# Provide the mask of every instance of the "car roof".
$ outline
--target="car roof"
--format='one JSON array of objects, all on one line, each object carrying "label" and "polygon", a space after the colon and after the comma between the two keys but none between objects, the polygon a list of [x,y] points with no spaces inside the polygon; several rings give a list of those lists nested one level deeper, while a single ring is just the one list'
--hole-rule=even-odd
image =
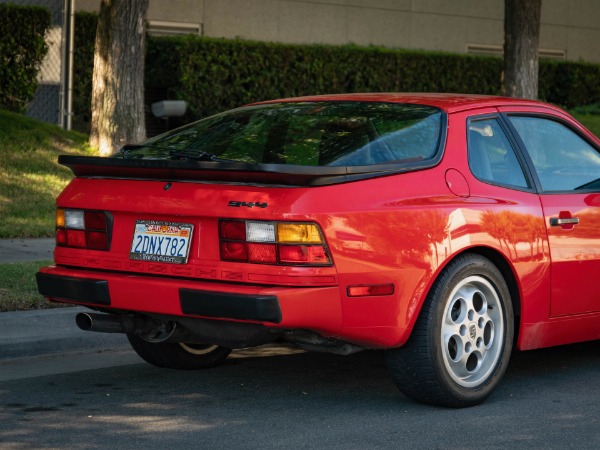
[{"label": "car roof", "polygon": [[427,105],[436,107],[447,112],[454,112],[471,109],[487,107],[506,106],[531,106],[538,107],[542,106],[556,110],[557,108],[541,102],[517,98],[471,94],[437,93],[357,93],[353,94],[340,94],[307,96],[274,100],[257,103],[258,104],[263,104],[287,102],[308,102],[341,101],[378,102],[414,104]]}]

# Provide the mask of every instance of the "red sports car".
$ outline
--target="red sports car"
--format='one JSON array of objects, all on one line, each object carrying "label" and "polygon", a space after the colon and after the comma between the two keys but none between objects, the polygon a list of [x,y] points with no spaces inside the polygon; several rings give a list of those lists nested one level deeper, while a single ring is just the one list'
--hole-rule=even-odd
[{"label": "red sports car", "polygon": [[126,146],[110,158],[63,156],[58,160],[76,175],[57,199],[55,264],[37,273],[38,290],[51,301],[84,305],[98,312],[79,314],[75,322],[84,330],[126,333],[137,354],[156,366],[183,369],[202,369],[223,362],[231,350],[283,340],[311,350],[347,354],[366,349],[385,349],[388,367],[401,392],[418,401],[456,407],[478,404],[491,393],[505,372],[513,346],[525,350],[600,338],[600,285],[593,281],[600,272],[600,141],[565,112],[547,104],[510,98],[444,94],[360,94],[306,97],[264,102],[224,112],[136,145]]}]

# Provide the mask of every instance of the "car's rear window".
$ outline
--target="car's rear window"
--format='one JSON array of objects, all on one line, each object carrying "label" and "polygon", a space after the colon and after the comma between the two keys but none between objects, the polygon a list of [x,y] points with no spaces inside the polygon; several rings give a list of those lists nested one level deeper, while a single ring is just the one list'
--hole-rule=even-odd
[{"label": "car's rear window", "polygon": [[126,147],[116,156],[128,158],[183,160],[232,161],[259,164],[289,164],[309,166],[357,166],[425,161],[434,158],[438,150],[442,127],[442,113],[436,108],[424,105],[356,102],[303,102],[299,103],[282,103],[244,107],[213,116],[151,139],[140,145]]}]

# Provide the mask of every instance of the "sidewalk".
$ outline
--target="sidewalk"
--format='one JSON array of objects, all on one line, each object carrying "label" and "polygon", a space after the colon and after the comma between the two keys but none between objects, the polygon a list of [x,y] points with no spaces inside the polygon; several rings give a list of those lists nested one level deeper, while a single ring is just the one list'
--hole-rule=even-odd
[{"label": "sidewalk", "polygon": [[[90,310],[83,307],[68,307],[64,308],[0,313],[0,360],[12,358],[35,356],[46,354],[88,350],[102,350],[122,348],[129,345],[126,336],[122,334],[112,334],[82,331],[75,325],[75,317],[78,312]],[[0,264],[20,262],[52,260],[52,254],[54,247],[54,239],[0,239]]]},{"label": "sidewalk", "polygon": [[0,239],[0,264],[7,263],[35,261],[43,261],[52,260],[55,240],[52,238],[28,239],[15,238],[13,239]]}]

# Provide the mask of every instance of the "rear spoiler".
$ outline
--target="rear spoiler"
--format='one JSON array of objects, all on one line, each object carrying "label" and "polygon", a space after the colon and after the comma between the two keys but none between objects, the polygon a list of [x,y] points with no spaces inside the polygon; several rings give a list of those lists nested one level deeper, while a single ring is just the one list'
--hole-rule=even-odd
[{"label": "rear spoiler", "polygon": [[69,168],[78,177],[169,180],[211,182],[227,182],[292,186],[320,186],[337,184],[416,170],[432,166],[433,161],[405,162],[401,164],[385,164],[366,166],[319,166],[315,167],[309,166],[278,164],[252,164],[237,162],[191,161],[147,159],[123,159],[119,158],[59,155],[58,163]]}]

